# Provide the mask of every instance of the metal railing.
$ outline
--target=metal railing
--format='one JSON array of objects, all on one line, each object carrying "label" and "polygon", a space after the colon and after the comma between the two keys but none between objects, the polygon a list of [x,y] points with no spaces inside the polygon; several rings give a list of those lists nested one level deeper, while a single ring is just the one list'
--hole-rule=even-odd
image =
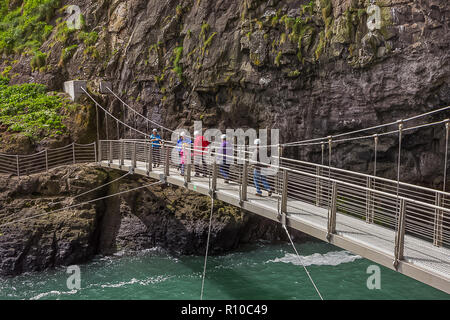
[{"label": "metal railing", "polygon": [[[395,231],[395,261],[403,259],[403,247],[405,234],[430,242],[437,246],[450,247],[450,193],[369,175],[287,158],[280,158],[280,165],[261,164],[268,168],[273,169],[276,173],[267,177],[267,181],[275,195],[278,196],[280,211],[285,214],[289,213],[289,207],[296,205],[295,201],[311,204],[329,210],[328,231],[331,236],[336,230],[336,213],[344,214],[364,221],[369,224],[376,224]],[[118,161],[123,165],[127,161],[135,169],[139,163],[147,168],[147,172],[151,172],[156,162],[164,168],[163,173],[167,176],[173,174],[173,169],[178,169],[178,174],[183,173],[185,182],[190,182],[195,173],[204,174],[210,178],[211,193],[217,188],[217,179],[225,179],[239,184],[240,200],[247,201],[250,186],[254,185],[254,161],[249,160],[249,153],[239,157],[237,152],[232,156],[227,156],[233,163],[224,167],[217,159],[222,157],[211,150],[203,152],[185,146],[181,148],[171,143],[166,143],[160,148],[153,148],[150,142],[143,140],[101,140],[99,161]],[[192,161],[195,153],[204,155],[207,160],[204,168]],[[184,164],[180,162],[180,153],[183,149]],[[224,174],[224,168],[229,175]]]},{"label": "metal railing", "polygon": [[96,154],[97,154],[95,143],[87,144],[79,144],[73,143],[71,144],[60,148],[50,149],[46,149],[38,153],[27,155],[16,155],[0,154],[0,174],[8,174],[19,177],[37,173],[44,172],[56,167],[81,163],[87,163],[96,162],[97,160]]}]

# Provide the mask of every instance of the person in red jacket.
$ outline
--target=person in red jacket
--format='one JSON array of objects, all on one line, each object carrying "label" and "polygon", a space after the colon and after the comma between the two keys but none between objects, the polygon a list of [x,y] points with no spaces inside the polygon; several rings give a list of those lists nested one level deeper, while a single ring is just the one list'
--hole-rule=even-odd
[{"label": "person in red jacket", "polygon": [[200,131],[195,131],[194,134],[195,139],[194,142],[194,159],[195,175],[197,178],[201,174],[205,177],[206,177],[207,169],[207,165],[205,160],[205,156],[207,151],[207,147],[209,146],[210,142],[206,140],[206,138],[202,135]]}]

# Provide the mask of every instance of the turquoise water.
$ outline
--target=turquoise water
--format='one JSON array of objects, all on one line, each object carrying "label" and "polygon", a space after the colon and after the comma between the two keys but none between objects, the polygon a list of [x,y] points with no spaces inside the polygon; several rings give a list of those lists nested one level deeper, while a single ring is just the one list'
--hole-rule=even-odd
[{"label": "turquoise water", "polygon": [[[196,256],[171,256],[159,248],[130,254],[120,254],[115,256],[98,258],[88,264],[80,265],[81,275],[81,287],[78,291],[68,289],[66,283],[69,276],[64,268],[38,273],[25,274],[14,278],[0,278],[0,299],[199,299],[200,295],[204,258]],[[260,243],[246,246],[232,253],[220,256],[209,257],[203,299],[318,299],[318,296],[289,244],[272,244]],[[449,295],[391,270],[380,266],[380,279],[381,289],[368,290],[366,283],[368,278],[367,268],[375,263],[323,242],[308,242],[296,244],[302,260],[325,300],[327,299],[450,299]]]}]

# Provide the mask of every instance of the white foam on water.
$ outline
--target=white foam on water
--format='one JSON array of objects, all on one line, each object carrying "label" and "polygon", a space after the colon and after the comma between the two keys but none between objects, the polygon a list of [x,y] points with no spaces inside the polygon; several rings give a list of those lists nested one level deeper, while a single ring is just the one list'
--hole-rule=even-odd
[{"label": "white foam on water", "polygon": [[277,262],[286,263],[290,263],[301,266],[301,265],[308,266],[314,265],[323,266],[321,265],[336,266],[345,263],[353,262],[357,259],[361,259],[361,256],[355,255],[348,251],[334,251],[323,254],[317,253],[307,256],[300,256],[300,262],[296,254],[290,253],[286,253],[284,257],[271,260],[264,263],[279,263]]},{"label": "white foam on water", "polygon": [[52,291],[39,294],[38,295],[31,298],[29,299],[32,300],[39,300],[44,297],[49,296],[69,295],[70,295],[74,294],[78,292],[77,290],[72,290],[70,291],[65,292],[57,291]]},{"label": "white foam on water", "polygon": [[156,276],[158,277],[153,277],[146,279],[141,280],[134,278],[133,278],[129,281],[122,281],[117,283],[113,283],[105,284],[100,285],[101,288],[117,288],[122,287],[127,285],[138,284],[144,286],[151,284],[153,284],[163,282],[172,277],[168,276]]}]

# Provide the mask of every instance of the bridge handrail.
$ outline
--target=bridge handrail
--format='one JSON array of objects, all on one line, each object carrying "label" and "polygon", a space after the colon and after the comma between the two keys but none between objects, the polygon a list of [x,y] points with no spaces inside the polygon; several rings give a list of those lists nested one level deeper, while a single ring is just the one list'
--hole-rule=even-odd
[{"label": "bridge handrail", "polygon": [[[407,197],[399,195],[395,195],[379,190],[362,186],[357,184],[347,182],[339,179],[331,178],[327,177],[323,175],[318,175],[296,169],[278,165],[268,164],[260,162],[256,162],[270,167],[275,169],[288,171],[288,172],[300,174],[306,176],[328,182],[332,183],[333,182],[349,187],[353,187],[363,191],[369,191],[376,194],[385,196],[391,199],[400,200],[404,200],[408,202],[424,206],[429,208],[443,211],[450,212],[450,208],[447,208],[428,203]],[[128,141],[130,143],[142,144],[146,144],[151,145],[151,142],[132,140],[134,141]],[[227,158],[240,160],[244,161],[249,159],[229,155]],[[100,143],[107,142],[114,142],[116,143],[121,141],[127,143],[126,140],[101,140]],[[203,152],[201,153],[210,154],[214,156],[222,155],[216,152],[215,152],[208,151],[210,152]],[[191,147],[187,147],[191,152],[198,151]],[[440,191],[431,189],[429,191],[438,192]],[[396,181],[391,180],[387,179],[387,181],[391,181],[396,183]],[[173,148],[176,146],[169,146],[169,148]],[[323,167],[328,168],[327,165]],[[415,187],[414,184],[410,186]]]},{"label": "bridge handrail", "polygon": [[[367,178],[372,178],[374,179],[392,183],[397,185],[397,181],[390,179],[363,173],[342,169],[335,167],[331,166],[331,167],[324,165],[318,164],[290,158],[281,157],[281,159],[298,163],[309,165],[316,167],[327,169],[331,168],[331,170],[344,173],[349,173]],[[441,194],[450,197],[450,192],[445,192],[441,190],[425,187],[419,185],[415,185],[399,181],[401,182],[398,183],[402,186],[411,187],[422,190]]]},{"label": "bridge handrail", "polygon": [[[396,186],[398,181],[390,179],[372,175],[338,168],[331,166],[331,167],[324,165],[319,164],[285,157],[280,157],[280,161],[281,160],[289,161],[301,164],[309,165],[313,167],[325,169],[330,169],[334,171],[344,173],[351,174],[359,176],[366,178],[372,178],[372,179],[391,183]],[[450,192],[446,192],[441,190],[425,187],[419,185],[415,185],[399,181],[400,186],[408,187],[439,194],[450,198]],[[119,141],[128,142],[145,143],[152,143],[147,140],[141,139],[123,139],[119,140],[100,140],[107,142],[115,142]],[[232,156],[226,156],[230,158],[237,160],[244,160],[244,158]],[[166,141],[165,144],[167,145],[171,144],[176,145],[176,143],[171,141]],[[207,154],[210,152],[204,152],[195,150],[197,152]],[[195,149],[191,147],[191,152]]]}]

